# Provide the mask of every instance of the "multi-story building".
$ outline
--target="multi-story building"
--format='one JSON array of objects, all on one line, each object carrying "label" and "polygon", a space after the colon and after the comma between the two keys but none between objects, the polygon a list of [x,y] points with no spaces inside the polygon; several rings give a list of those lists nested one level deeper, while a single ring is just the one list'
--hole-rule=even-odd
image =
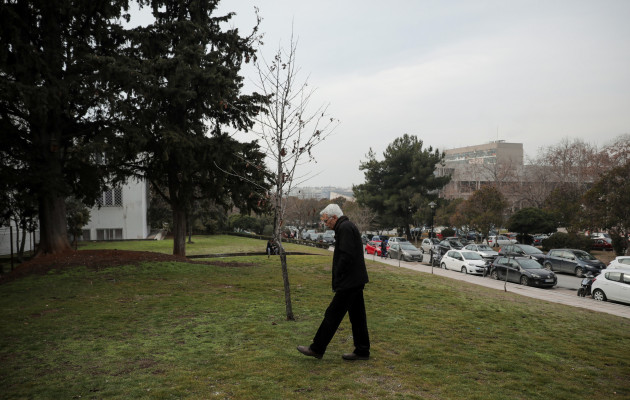
[{"label": "multi-story building", "polygon": [[518,181],[518,177],[523,168],[524,156],[523,143],[507,143],[503,141],[496,141],[485,144],[465,147],[445,150],[445,165],[437,169],[436,173],[441,176],[446,175],[451,175],[451,182],[441,191],[441,195],[446,198],[468,198],[475,191],[488,184],[495,184],[499,186],[511,185]]}]

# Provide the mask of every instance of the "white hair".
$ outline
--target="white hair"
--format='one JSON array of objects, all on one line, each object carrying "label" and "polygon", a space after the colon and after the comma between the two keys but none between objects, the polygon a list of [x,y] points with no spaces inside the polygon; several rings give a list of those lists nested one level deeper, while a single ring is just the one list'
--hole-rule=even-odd
[{"label": "white hair", "polygon": [[343,213],[339,205],[332,203],[325,207],[320,213],[320,215],[324,215],[325,214],[329,216],[335,216],[339,218],[339,217],[343,216]]}]

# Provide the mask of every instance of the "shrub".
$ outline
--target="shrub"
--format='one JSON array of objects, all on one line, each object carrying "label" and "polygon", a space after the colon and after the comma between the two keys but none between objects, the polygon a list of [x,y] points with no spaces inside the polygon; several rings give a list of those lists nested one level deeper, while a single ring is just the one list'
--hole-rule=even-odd
[{"label": "shrub", "polygon": [[569,234],[560,232],[556,232],[548,238],[542,241],[542,247],[544,251],[556,248],[563,248],[580,249],[588,252],[591,250],[592,242],[590,238],[583,235],[573,234],[575,233]]},{"label": "shrub", "polygon": [[611,232],[611,237],[613,249],[616,255],[619,256],[624,255],[627,247],[628,245],[628,241],[625,237],[618,234],[614,232]]},{"label": "shrub", "polygon": [[451,237],[455,235],[455,230],[451,228],[445,228],[441,230],[442,237],[446,238],[447,237]]}]

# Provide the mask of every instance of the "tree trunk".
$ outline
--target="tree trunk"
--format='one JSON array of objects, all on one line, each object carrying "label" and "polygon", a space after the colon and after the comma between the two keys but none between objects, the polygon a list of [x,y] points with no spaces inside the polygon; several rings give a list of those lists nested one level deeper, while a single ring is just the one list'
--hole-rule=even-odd
[{"label": "tree trunk", "polygon": [[175,203],[172,204],[173,220],[173,237],[173,255],[180,256],[185,256],[186,254],[185,244],[186,238],[186,212],[179,207],[180,206]]},{"label": "tree trunk", "polygon": [[288,267],[286,257],[286,253],[280,241],[278,244],[281,263],[282,270],[282,274],[284,286],[285,302],[286,316],[287,320],[291,321],[295,320],[292,308],[289,279],[288,274]]},{"label": "tree trunk", "polygon": [[40,237],[40,243],[37,255],[48,254],[54,254],[72,250],[67,235],[67,226],[65,200],[63,196],[56,196],[49,193],[45,193],[40,196],[39,201]]}]

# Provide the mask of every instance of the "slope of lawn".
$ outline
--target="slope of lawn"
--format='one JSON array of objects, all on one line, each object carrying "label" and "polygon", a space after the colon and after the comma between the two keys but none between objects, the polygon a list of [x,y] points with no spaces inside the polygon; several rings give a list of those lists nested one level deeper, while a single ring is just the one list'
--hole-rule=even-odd
[{"label": "slope of lawn", "polygon": [[[173,399],[177,398],[208,399],[557,399],[630,399],[630,320],[542,301],[368,261],[370,280],[365,292],[373,356],[368,362],[345,362],[340,355],[352,350],[351,328],[346,318],[321,361],[298,354],[295,346],[310,343],[332,294],[330,288],[331,252],[320,255],[288,257],[295,321],[286,321],[279,258],[262,256],[223,258],[231,266],[168,262],[148,263],[96,270],[80,267],[25,277],[0,285],[0,398],[57,399],[88,398],[103,399]],[[226,248],[260,247],[261,241],[242,242],[231,238],[219,248],[225,237],[207,237],[215,251],[199,248],[199,254],[234,252]],[[129,249],[163,251],[143,247],[146,242],[131,242]]]}]

